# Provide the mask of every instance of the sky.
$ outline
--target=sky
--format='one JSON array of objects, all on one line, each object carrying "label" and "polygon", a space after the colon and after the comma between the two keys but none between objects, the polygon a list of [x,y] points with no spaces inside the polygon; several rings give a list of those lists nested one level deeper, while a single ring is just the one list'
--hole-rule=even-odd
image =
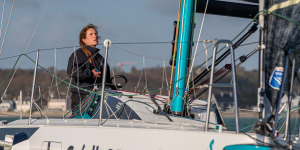
[{"label": "sky", "polygon": [[[18,57],[11,57],[21,54],[25,51],[30,52],[41,49],[39,63],[46,68],[54,66],[58,69],[66,69],[68,58],[74,50],[74,46],[78,46],[78,35],[81,29],[89,23],[93,23],[99,27],[99,34],[102,38],[97,47],[101,49],[101,55],[105,54],[102,44],[105,39],[109,39],[113,42],[109,50],[108,62],[111,68],[118,67],[120,63],[124,63],[123,69],[128,72],[133,66],[139,69],[144,68],[169,66],[168,61],[171,56],[173,32],[174,28],[173,23],[177,18],[177,13],[179,4],[179,0],[87,0],[51,0],[38,26],[39,21],[49,1],[47,0],[16,0],[4,43],[3,49],[0,55],[0,69],[12,68]],[[206,15],[200,40],[233,39],[252,20],[248,19],[211,15]],[[10,12],[13,0],[0,0],[0,9],[2,14],[4,1],[4,14],[2,24],[0,42],[2,43]],[[208,49],[206,57],[203,45],[201,42],[197,49],[195,64],[202,64],[212,52],[212,48]],[[195,42],[198,38],[203,17],[203,14],[196,14],[195,19],[196,27],[194,31],[194,40]],[[257,47],[257,43],[247,46],[243,46],[238,49],[236,57],[248,53]],[[252,70],[258,68],[257,55],[256,55],[243,65],[247,70]],[[18,67],[25,69],[34,68],[34,64],[28,59],[23,57]],[[244,43],[258,42],[258,31]],[[36,53],[27,54],[35,60]],[[196,43],[193,48],[193,54],[195,53]],[[54,48],[57,48],[55,53]],[[60,48],[67,47],[63,49]]]}]

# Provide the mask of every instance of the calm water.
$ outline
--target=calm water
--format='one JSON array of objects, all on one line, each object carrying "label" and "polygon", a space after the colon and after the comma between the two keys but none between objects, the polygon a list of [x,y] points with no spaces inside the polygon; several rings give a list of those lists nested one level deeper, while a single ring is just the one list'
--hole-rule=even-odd
[{"label": "calm water", "polygon": [[[240,131],[247,132],[252,131],[252,126],[256,123],[257,119],[258,118],[240,118],[240,122],[239,120],[240,126]],[[300,120],[297,118],[293,118],[291,119],[291,123],[292,131],[291,129],[292,134],[298,134],[298,128],[299,122]],[[231,130],[235,131],[235,119],[233,118],[224,118],[225,123],[228,129]],[[7,120],[9,122],[19,119],[19,117],[0,117],[0,121],[3,120]],[[284,124],[284,120],[280,121],[279,128],[280,127]],[[278,130],[284,132],[284,126],[281,130],[280,129]],[[28,119],[26,118],[24,117],[24,119]]]},{"label": "calm water", "polygon": [[[240,126],[240,131],[247,132],[252,131],[252,126],[257,122],[257,118],[240,118],[239,122]],[[291,118],[291,133],[294,134],[298,134],[298,130],[299,122],[300,121],[299,118]],[[235,119],[233,118],[224,118],[225,123],[227,127],[230,130],[234,130],[235,132]],[[283,133],[285,129],[284,128],[285,126],[282,127],[282,125],[285,125],[285,123],[283,119],[279,121],[279,129],[277,129],[281,132],[279,133]]]}]

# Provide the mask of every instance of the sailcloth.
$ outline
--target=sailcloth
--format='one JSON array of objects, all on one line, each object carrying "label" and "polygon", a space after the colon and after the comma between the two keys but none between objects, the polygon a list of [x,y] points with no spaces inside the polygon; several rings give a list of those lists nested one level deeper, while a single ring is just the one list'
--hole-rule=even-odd
[{"label": "sailcloth", "polygon": [[[295,53],[296,58],[296,62],[295,71],[298,71],[300,64],[299,56],[300,52],[300,0],[266,0],[266,7],[268,11],[268,15],[266,17],[266,40],[265,63],[265,87],[266,97],[269,101],[271,105],[273,112],[277,107],[277,103],[279,100],[279,93],[282,81],[283,72],[288,71],[286,78],[285,90],[289,90],[290,87],[288,85],[291,79],[292,57]],[[285,63],[285,59],[286,55],[289,55],[290,63],[288,70],[284,70]],[[294,51],[294,53],[289,53],[289,51]]]}]

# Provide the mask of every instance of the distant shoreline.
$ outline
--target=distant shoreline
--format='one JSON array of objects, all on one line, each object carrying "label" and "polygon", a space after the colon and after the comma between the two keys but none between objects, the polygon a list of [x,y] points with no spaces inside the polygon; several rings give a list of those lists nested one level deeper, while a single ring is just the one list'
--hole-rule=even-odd
[{"label": "distant shoreline", "polygon": [[[257,112],[249,111],[240,111],[239,114],[239,118],[258,118],[258,114]],[[225,118],[234,118],[235,116],[234,112],[221,112],[222,116]],[[293,118],[300,117],[299,113],[297,112],[293,112],[291,116]]]},{"label": "distant shoreline", "polygon": [[[247,111],[240,111],[239,114],[239,118],[258,118],[258,114],[257,112]],[[47,117],[54,118],[61,118],[69,111],[64,111],[66,112],[45,112],[47,116]],[[20,117],[20,112],[16,112],[8,111],[10,112],[0,111],[0,117]],[[234,118],[235,116],[234,112],[221,112],[222,117],[225,118]],[[34,111],[36,112],[33,112],[33,117],[41,117],[41,115],[38,111]],[[299,117],[300,117],[300,115],[296,112],[295,112],[291,114],[292,118]],[[22,117],[28,117],[29,115],[28,111],[27,113],[22,113]]]},{"label": "distant shoreline", "polygon": [[[8,111],[9,112],[4,111],[0,111],[0,117],[20,117],[20,112],[16,112]],[[54,118],[60,117],[62,118],[64,114],[66,114],[68,111],[64,112],[45,112],[48,118],[49,117],[56,117]],[[37,117],[41,117],[41,116],[40,112],[36,111],[35,110],[32,114],[32,116],[36,118]],[[22,117],[29,117],[29,112],[25,113],[22,113]]]}]

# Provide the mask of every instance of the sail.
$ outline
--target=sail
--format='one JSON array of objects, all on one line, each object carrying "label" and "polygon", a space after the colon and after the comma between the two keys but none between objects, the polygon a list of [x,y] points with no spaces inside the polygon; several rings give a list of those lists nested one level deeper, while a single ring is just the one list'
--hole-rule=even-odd
[{"label": "sail", "polygon": [[279,99],[280,92],[280,88],[282,81],[283,72],[288,71],[286,78],[286,82],[284,88],[285,90],[289,90],[289,82],[291,78],[291,68],[292,64],[289,63],[288,69],[284,70],[285,63],[285,59],[288,54],[291,63],[293,53],[287,53],[290,51],[294,51],[296,56],[296,65],[295,70],[298,71],[299,70],[300,62],[299,56],[300,50],[300,0],[267,0],[266,3],[267,14],[266,17],[266,35],[265,66],[265,91],[266,97],[269,101],[271,105],[273,112],[276,110]]},{"label": "sail", "polygon": [[[249,18],[251,19],[257,14],[258,10],[258,1],[256,0],[210,0],[208,6],[207,4],[207,9],[206,13],[210,14],[227,16],[245,18]],[[196,11],[199,13],[203,13],[205,11],[207,0],[197,0],[197,7]]]}]

